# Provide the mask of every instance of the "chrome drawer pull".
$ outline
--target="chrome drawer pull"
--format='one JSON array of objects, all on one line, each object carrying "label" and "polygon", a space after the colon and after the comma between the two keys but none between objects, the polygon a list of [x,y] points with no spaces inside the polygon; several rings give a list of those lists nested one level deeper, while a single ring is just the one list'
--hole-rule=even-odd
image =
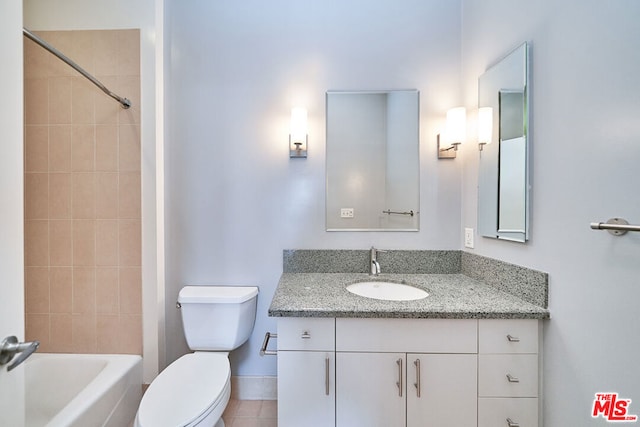
[{"label": "chrome drawer pull", "polygon": [[416,389],[416,395],[419,399],[421,396],[421,382],[420,363],[420,359],[415,359],[414,364],[416,368],[416,383],[414,383],[414,385]]},{"label": "chrome drawer pull", "polygon": [[328,397],[330,394],[330,382],[329,378],[330,372],[330,358],[326,356],[325,361],[325,393]]},{"label": "chrome drawer pull", "polygon": [[301,334],[301,338],[304,339],[310,339],[311,337],[310,333],[307,331],[305,331]]},{"label": "chrome drawer pull", "polygon": [[513,336],[509,334],[506,337],[509,342],[520,342],[520,339],[517,337]]},{"label": "chrome drawer pull", "polygon": [[507,418],[506,421],[508,425],[508,427],[520,427],[520,424],[516,422],[509,418]]},{"label": "chrome drawer pull", "polygon": [[398,386],[399,392],[399,397],[402,397],[403,395],[402,391],[403,387],[403,378],[402,380],[403,374],[402,360],[401,358],[396,361],[396,362],[398,366],[398,382],[395,384]]},{"label": "chrome drawer pull", "polygon": [[519,378],[515,377],[510,374],[506,374],[506,376],[509,382],[512,383],[518,383],[520,382]]}]

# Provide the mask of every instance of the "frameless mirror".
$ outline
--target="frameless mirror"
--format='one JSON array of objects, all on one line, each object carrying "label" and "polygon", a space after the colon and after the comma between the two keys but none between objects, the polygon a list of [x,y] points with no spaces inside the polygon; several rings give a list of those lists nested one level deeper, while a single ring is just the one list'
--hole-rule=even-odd
[{"label": "frameless mirror", "polygon": [[358,92],[330,91],[326,93],[326,231],[417,231],[419,227],[419,92],[415,90],[394,90],[390,91],[362,91]]},{"label": "frameless mirror", "polygon": [[494,113],[493,122],[494,131],[490,143],[483,145],[480,154],[478,197],[478,231],[481,236],[524,242],[528,239],[529,210],[528,123],[528,45],[525,43],[513,51],[485,72],[479,79],[479,108],[490,107]]}]

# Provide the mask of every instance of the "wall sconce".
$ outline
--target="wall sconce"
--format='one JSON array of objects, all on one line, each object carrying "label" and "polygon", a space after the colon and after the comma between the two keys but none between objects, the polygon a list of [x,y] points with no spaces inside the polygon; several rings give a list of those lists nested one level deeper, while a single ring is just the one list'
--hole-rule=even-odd
[{"label": "wall sconce", "polygon": [[296,107],[291,110],[291,117],[289,141],[290,154],[290,158],[307,158],[307,144],[308,140],[307,129],[307,110],[304,108]]},{"label": "wall sconce", "polygon": [[447,110],[446,125],[443,137],[444,142],[451,144],[448,148],[440,148],[441,136],[439,133],[437,138],[438,156],[439,159],[451,159],[456,158],[456,153],[460,144],[464,142],[466,134],[466,109],[463,107],[458,107]]},{"label": "wall sconce", "polygon": [[478,137],[479,151],[483,150],[484,145],[492,143],[493,117],[493,108],[489,107],[482,107],[478,109]]}]

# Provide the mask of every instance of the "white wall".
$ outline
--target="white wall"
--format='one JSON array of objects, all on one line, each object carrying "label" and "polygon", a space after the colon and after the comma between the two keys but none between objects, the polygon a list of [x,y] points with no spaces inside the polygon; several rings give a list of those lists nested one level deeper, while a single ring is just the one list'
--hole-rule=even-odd
[{"label": "white wall", "polygon": [[[257,356],[265,331],[275,331],[275,320],[266,316],[268,307],[282,270],[282,250],[288,248],[366,248],[372,245],[383,248],[456,249],[460,248],[460,161],[437,162],[435,138],[447,109],[460,103],[460,1],[418,0],[342,1],[246,0],[231,2],[167,2],[170,66],[167,100],[166,194],[167,270],[167,362],[187,351],[175,302],[179,289],[186,284],[243,283],[261,287],[255,330],[248,344],[232,354],[233,375],[275,375],[275,358]],[[403,89],[414,88],[421,91],[421,232],[325,232],[325,199],[324,194],[325,90]],[[309,112],[309,138],[308,159],[288,159],[288,123],[291,106],[305,105]]]},{"label": "white wall", "polygon": [[162,0],[122,0],[105,2],[98,0],[24,0],[24,26],[32,30],[61,30],[116,29],[139,28],[141,36],[141,95],[142,99],[141,112],[142,160],[143,272],[143,319],[144,337],[143,354],[145,359],[144,379],[147,383],[154,377],[163,361],[163,355],[158,352],[163,340],[162,329],[163,317],[156,302],[163,301],[163,284],[158,275],[157,242],[162,240],[157,238],[156,205],[156,142],[162,143],[162,133],[156,134],[156,125],[162,127],[162,123],[157,119],[158,109],[162,102],[161,83],[158,88],[155,83],[162,82],[162,69],[156,69],[157,46],[162,50],[162,22],[156,23],[157,16],[161,18]]},{"label": "white wall", "polygon": [[[640,208],[638,163],[640,159],[640,56],[637,49],[640,44],[640,3],[634,0],[608,2],[576,0],[549,2],[482,0],[463,0],[463,84],[466,107],[477,108],[477,79],[489,65],[524,41],[530,41],[532,48],[531,120],[532,154],[532,200],[531,239],[526,245],[477,237],[475,253],[546,271],[550,274],[550,307],[552,318],[544,327],[544,425],[550,427],[604,425],[604,420],[593,420],[590,415],[595,392],[614,391],[633,400],[629,412],[640,415],[640,370],[637,362],[640,351],[640,309],[640,233],[614,237],[603,231],[590,230],[589,223],[619,216],[640,224]],[[469,143],[463,150],[463,226],[476,228],[478,148]]]}]

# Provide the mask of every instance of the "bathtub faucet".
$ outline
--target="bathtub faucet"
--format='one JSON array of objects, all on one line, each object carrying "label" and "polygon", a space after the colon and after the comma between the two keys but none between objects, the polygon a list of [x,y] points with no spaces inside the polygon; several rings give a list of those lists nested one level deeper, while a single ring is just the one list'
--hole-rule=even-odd
[{"label": "bathtub faucet", "polygon": [[14,360],[12,364],[7,367],[7,370],[10,371],[19,365],[38,349],[39,345],[39,341],[27,342],[20,343],[16,336],[10,336],[3,339],[0,343],[0,365],[3,365],[11,361],[17,353],[21,354]]}]

